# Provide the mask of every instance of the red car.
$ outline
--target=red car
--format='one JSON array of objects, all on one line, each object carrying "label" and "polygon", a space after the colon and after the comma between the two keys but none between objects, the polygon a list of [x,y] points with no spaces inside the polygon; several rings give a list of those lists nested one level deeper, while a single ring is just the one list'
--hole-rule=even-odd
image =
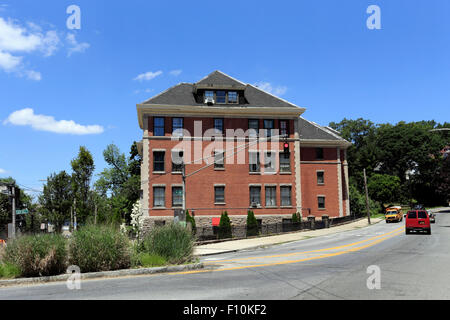
[{"label": "red car", "polygon": [[408,234],[412,231],[424,231],[428,234],[430,235],[431,233],[430,219],[428,214],[427,211],[423,210],[413,210],[408,212],[406,215],[406,234]]}]

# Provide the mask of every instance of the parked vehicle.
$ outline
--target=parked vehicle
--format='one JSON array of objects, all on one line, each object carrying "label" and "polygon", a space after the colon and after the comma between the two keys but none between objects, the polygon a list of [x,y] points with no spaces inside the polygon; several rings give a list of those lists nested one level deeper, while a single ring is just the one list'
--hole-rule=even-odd
[{"label": "parked vehicle", "polygon": [[386,223],[395,222],[400,222],[403,220],[402,209],[401,211],[401,206],[393,206],[388,208],[387,207],[385,217]]},{"label": "parked vehicle", "polygon": [[428,214],[427,211],[423,210],[412,210],[407,212],[406,219],[406,234],[410,234],[412,230],[413,231],[424,231],[428,234],[430,235],[431,233],[430,219]]},{"label": "parked vehicle", "polygon": [[429,213],[430,223],[435,223],[435,214],[433,213]]}]

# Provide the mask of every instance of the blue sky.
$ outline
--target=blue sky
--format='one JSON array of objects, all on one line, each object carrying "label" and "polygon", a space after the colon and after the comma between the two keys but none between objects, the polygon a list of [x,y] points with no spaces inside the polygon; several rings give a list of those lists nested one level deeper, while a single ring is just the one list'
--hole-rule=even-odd
[{"label": "blue sky", "polygon": [[[37,189],[42,189],[41,179],[61,170],[70,171],[70,160],[75,157],[80,145],[84,145],[93,153],[97,174],[105,167],[102,152],[109,143],[116,143],[122,151],[128,153],[132,142],[141,138],[135,105],[180,82],[196,82],[214,70],[218,69],[246,83],[258,84],[283,98],[307,109],[304,117],[323,125],[346,118],[365,118],[377,123],[422,120],[450,121],[450,18],[450,2],[446,0],[388,1],[373,0],[319,1],[154,1],[134,0],[124,1],[0,0],[0,177],[13,176],[20,184]],[[377,4],[381,10],[381,30],[369,30],[366,25],[368,5]],[[81,8],[81,30],[69,30],[66,25],[68,6],[74,4]]]}]

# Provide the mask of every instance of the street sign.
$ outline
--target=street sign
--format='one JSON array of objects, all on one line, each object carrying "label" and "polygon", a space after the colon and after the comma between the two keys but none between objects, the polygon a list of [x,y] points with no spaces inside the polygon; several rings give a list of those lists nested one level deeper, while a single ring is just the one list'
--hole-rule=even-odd
[{"label": "street sign", "polygon": [[30,213],[29,212],[29,210],[28,209],[25,209],[21,210],[16,210],[16,215],[21,215]]},{"label": "street sign", "polygon": [[7,195],[9,195],[9,190],[8,186],[2,185],[0,185],[0,193]]}]

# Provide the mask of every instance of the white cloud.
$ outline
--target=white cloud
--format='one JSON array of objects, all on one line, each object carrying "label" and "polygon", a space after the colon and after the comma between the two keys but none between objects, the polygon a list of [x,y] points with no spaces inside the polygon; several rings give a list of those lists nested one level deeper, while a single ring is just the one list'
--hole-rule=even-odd
[{"label": "white cloud", "polygon": [[0,68],[7,72],[10,72],[14,70],[20,66],[22,62],[22,57],[17,57],[10,54],[11,53],[4,52],[0,49]]},{"label": "white cloud", "polygon": [[36,81],[40,81],[42,78],[41,73],[36,71],[30,70],[29,70],[25,72],[25,73],[28,79]]},{"label": "white cloud", "polygon": [[170,75],[175,76],[179,76],[182,72],[182,70],[178,70],[180,69],[176,70],[170,71]]},{"label": "white cloud", "polygon": [[260,89],[274,95],[279,96],[284,95],[287,91],[287,87],[283,86],[272,87],[274,86],[271,83],[267,82],[259,82],[254,85],[256,86]]},{"label": "white cloud", "polygon": [[44,33],[41,27],[31,22],[27,22],[27,27],[19,25],[11,19],[6,20],[0,16],[0,68],[7,72],[14,72],[19,76],[27,75],[28,79],[39,81],[41,77],[39,72],[25,69],[24,57],[17,54],[28,54],[36,51],[40,52],[46,57],[53,55],[60,45],[60,40],[57,32],[53,30]]},{"label": "white cloud", "polygon": [[84,135],[99,134],[104,132],[104,127],[97,125],[90,125],[86,126],[78,124],[71,120],[55,120],[53,116],[40,115],[34,114],[34,110],[30,108],[23,109],[13,112],[3,123],[4,125],[9,124],[20,126],[30,126],[34,129],[40,131],[44,131],[61,134]]},{"label": "white cloud", "polygon": [[133,79],[136,81],[148,81],[153,79],[163,74],[163,72],[162,71],[158,71],[156,72],[147,72],[139,75],[135,78]]},{"label": "white cloud", "polygon": [[139,89],[134,91],[134,94],[145,93],[150,93],[154,91],[154,89],[150,89],[149,88],[140,90]]},{"label": "white cloud", "polygon": [[90,46],[90,44],[85,42],[81,43],[77,43],[79,42],[76,40],[75,34],[71,33],[69,33],[68,35],[67,33],[66,39],[70,46],[68,50],[68,57],[69,57],[74,53],[82,53],[86,51]]},{"label": "white cloud", "polygon": [[1,168],[0,169],[0,174],[5,174],[6,172],[7,171]]}]

